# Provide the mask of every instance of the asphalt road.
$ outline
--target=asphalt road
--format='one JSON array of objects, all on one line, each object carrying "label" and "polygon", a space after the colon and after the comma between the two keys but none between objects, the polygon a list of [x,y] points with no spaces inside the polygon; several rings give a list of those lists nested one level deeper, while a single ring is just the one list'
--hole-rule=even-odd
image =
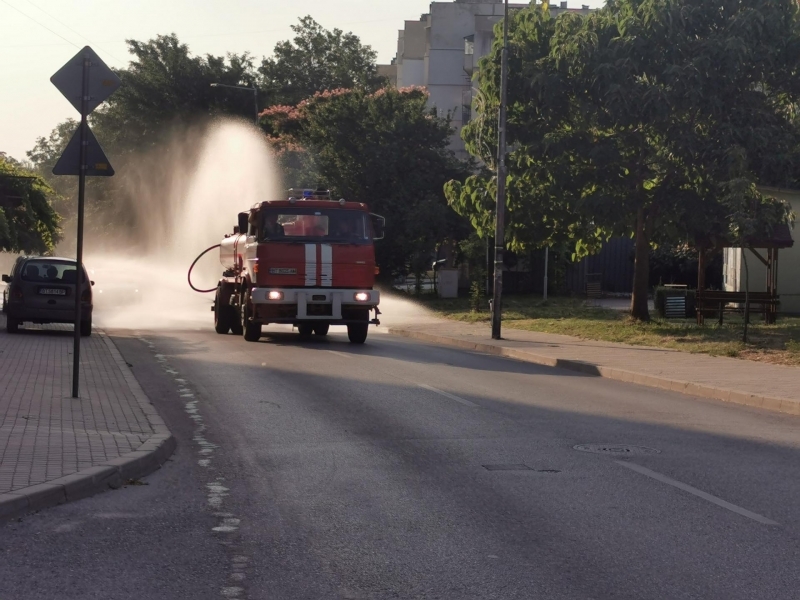
[{"label": "asphalt road", "polygon": [[[0,599],[173,599],[177,598],[328,599],[655,599],[800,599],[800,419],[468,352],[430,346],[386,335],[372,335],[365,346],[351,346],[342,332],[306,341],[288,332],[271,333],[256,344],[207,331],[111,332],[127,361],[179,441],[173,461],[141,483],[0,526]],[[584,452],[574,446],[594,443],[612,451]],[[623,444],[653,449],[626,452]]]}]

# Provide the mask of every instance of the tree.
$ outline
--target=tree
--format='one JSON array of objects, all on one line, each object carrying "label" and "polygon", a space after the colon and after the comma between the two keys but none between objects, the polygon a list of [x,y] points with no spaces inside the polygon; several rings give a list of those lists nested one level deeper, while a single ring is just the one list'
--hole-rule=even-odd
[{"label": "tree", "polygon": [[362,45],[359,38],[351,33],[345,33],[338,29],[326,30],[309,15],[300,19],[300,24],[291,26],[295,34],[294,40],[280,42],[275,46],[274,56],[264,59],[259,70],[261,85],[269,105],[295,105],[319,92],[343,88],[376,91],[384,81],[377,74],[376,59],[377,53],[368,46]]},{"label": "tree", "polygon": [[454,177],[463,177],[469,171],[447,148],[451,129],[447,121],[435,117],[427,107],[427,92],[420,89],[383,88],[374,93],[341,89],[319,93],[295,107],[276,107],[262,113],[262,123],[271,140],[290,152],[290,160],[308,160],[295,171],[314,178],[292,184],[308,186],[324,185],[348,200],[368,203],[371,209],[387,218],[386,238],[377,246],[378,257],[384,276],[430,269],[429,261],[437,246],[449,238],[461,239],[467,232],[462,221],[447,207],[442,190],[444,183]]},{"label": "tree", "polygon": [[229,54],[225,57],[192,55],[187,45],[181,43],[175,34],[158,36],[146,43],[128,39],[129,52],[134,56],[128,67],[117,71],[122,83],[119,89],[92,117],[93,126],[104,134],[100,139],[117,154],[139,149],[162,140],[175,125],[185,126],[215,114],[238,115],[250,120],[254,114],[253,97],[237,91],[211,87],[211,83],[247,86],[255,85],[256,73],[251,57],[247,54]]},{"label": "tree", "polygon": [[41,177],[11,159],[0,155],[0,250],[11,252],[23,252],[29,254],[42,254],[52,251],[60,237],[59,218],[52,205],[56,194]]},{"label": "tree", "polygon": [[[513,150],[509,155],[507,243],[515,250],[570,240],[578,257],[597,250],[612,236],[628,235],[636,238],[636,258],[631,315],[638,319],[649,319],[647,304],[650,247],[663,243],[706,244],[731,237],[736,207],[741,205],[744,187],[732,182],[765,183],[790,178],[800,139],[800,131],[792,117],[800,89],[793,75],[800,65],[797,7],[793,0],[722,0],[708,4],[687,0],[610,0],[605,7],[587,17],[567,13],[551,20],[546,4],[517,11],[511,25],[508,139]],[[500,44],[496,41],[491,55],[481,62],[478,118],[466,127],[463,134],[470,152],[490,163],[496,138],[495,118],[499,95]],[[452,182],[447,187],[448,200],[459,213],[469,216],[477,230],[488,231],[491,226],[495,180],[475,175],[462,183]],[[788,219],[788,207],[754,192],[750,209],[761,230]]]}]

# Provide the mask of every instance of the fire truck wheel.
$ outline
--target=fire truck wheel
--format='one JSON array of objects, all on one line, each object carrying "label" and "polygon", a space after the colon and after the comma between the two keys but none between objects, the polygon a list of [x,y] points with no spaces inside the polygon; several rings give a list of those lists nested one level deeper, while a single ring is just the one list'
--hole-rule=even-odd
[{"label": "fire truck wheel", "polygon": [[258,342],[261,336],[261,324],[252,322],[250,320],[252,313],[252,304],[250,301],[250,292],[248,291],[245,295],[242,304],[242,326],[244,339],[249,342]]},{"label": "fire truck wheel", "polygon": [[243,335],[243,326],[236,308],[232,306],[228,306],[229,312],[230,330],[233,335]]},{"label": "fire truck wheel", "polygon": [[320,336],[326,336],[329,331],[329,324],[321,324],[313,326],[313,331],[315,335]]},{"label": "fire truck wheel", "polygon": [[348,337],[351,343],[362,344],[366,341],[368,332],[368,323],[359,323],[351,324],[353,323],[347,325]]},{"label": "fire truck wheel", "polygon": [[313,333],[314,327],[310,324],[299,324],[298,327],[299,334],[302,336],[309,336]]},{"label": "fire truck wheel", "polygon": [[[222,305],[220,298],[220,289],[218,286],[215,300],[214,323],[216,333],[224,335],[230,331],[232,326],[231,313],[231,307],[228,305]],[[234,311],[233,316],[236,316]]]}]

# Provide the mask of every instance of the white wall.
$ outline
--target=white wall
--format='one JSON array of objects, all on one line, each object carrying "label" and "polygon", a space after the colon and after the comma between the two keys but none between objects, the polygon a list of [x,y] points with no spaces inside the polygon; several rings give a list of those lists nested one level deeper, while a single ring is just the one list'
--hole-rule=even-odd
[{"label": "white wall", "polygon": [[402,63],[402,75],[398,74],[398,82],[397,86],[401,88],[411,86],[424,86],[426,82],[424,74],[424,59],[404,59]]},{"label": "white wall", "polygon": [[[780,298],[780,313],[800,314],[800,236],[796,228],[792,233],[795,242],[792,248],[778,250],[778,294]],[[745,273],[741,248],[725,248],[723,272],[725,289],[731,291],[745,291]],[[750,275],[750,291],[766,291],[766,266],[748,250],[746,254]],[[763,188],[761,192],[789,202],[796,214],[800,215],[800,191],[782,190]],[[766,250],[759,250],[760,254],[766,259]]]}]

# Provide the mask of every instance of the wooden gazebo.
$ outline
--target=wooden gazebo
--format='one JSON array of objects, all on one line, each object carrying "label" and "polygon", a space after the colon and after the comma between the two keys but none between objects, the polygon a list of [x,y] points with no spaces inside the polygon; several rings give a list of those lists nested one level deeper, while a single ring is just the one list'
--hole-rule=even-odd
[{"label": "wooden gazebo", "polygon": [[[766,292],[749,292],[749,305],[760,307],[766,323],[771,324],[775,322],[780,302],[778,291],[778,254],[780,249],[792,247],[794,243],[789,225],[781,224],[773,228],[772,235],[767,238],[754,238],[747,241],[742,248],[743,252],[749,250],[766,268]],[[706,261],[709,251],[719,251],[733,246],[724,243],[699,248],[698,282],[697,289],[697,323],[702,325],[707,314],[717,313],[719,324],[723,324],[723,315],[725,311],[739,312],[744,310],[746,295],[744,291],[721,291],[705,289],[705,279]],[[766,256],[762,255],[761,250],[766,251]],[[748,313],[745,317],[750,318]]]}]

